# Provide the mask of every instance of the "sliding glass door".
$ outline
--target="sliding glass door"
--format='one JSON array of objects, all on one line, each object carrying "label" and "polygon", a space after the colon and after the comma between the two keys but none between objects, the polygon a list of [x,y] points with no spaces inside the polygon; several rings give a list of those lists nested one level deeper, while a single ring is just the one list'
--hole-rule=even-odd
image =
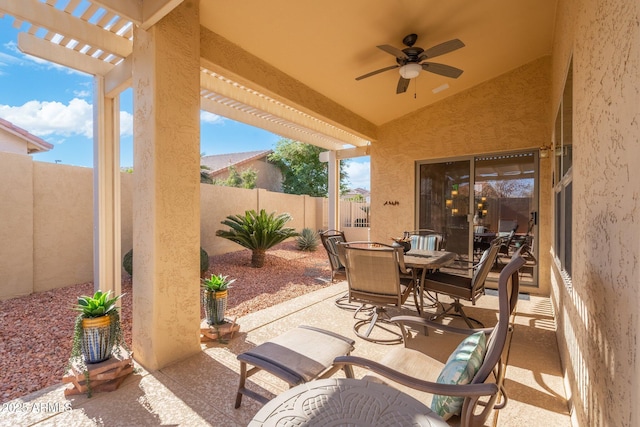
[{"label": "sliding glass door", "polygon": [[[442,234],[444,238],[444,250],[457,253],[460,259],[477,261],[490,242],[497,237],[505,237],[506,243],[502,248],[491,277],[496,278],[500,271],[520,245],[527,243],[535,254],[538,204],[537,193],[537,154],[532,152],[452,159],[448,161],[432,162],[422,162],[417,165],[417,174],[419,181],[417,187],[417,226],[422,229],[430,229]],[[537,272],[534,266],[526,266],[522,271],[521,279],[524,285],[537,285]]]},{"label": "sliding glass door", "polygon": [[419,201],[418,228],[432,230],[443,235],[443,244],[447,251],[454,252],[465,258],[469,255],[469,223],[468,219],[470,194],[470,160],[460,160],[448,162],[423,164],[419,166]]}]

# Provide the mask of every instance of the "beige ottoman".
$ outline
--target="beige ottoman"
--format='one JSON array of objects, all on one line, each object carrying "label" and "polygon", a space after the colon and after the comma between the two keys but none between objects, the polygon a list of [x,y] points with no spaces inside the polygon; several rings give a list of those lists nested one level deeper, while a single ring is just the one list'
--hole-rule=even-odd
[{"label": "beige ottoman", "polygon": [[[246,379],[260,370],[264,370],[288,383],[292,387],[319,378],[328,378],[341,368],[333,366],[333,360],[339,356],[349,355],[354,348],[355,341],[335,333],[321,329],[308,326],[300,326],[237,356],[241,363],[240,382],[236,399],[235,408],[239,408],[244,394],[264,404],[270,400],[255,392],[245,388]],[[344,366],[346,377],[353,378],[353,373],[350,366]],[[247,370],[247,364],[253,365],[251,369]]]}]

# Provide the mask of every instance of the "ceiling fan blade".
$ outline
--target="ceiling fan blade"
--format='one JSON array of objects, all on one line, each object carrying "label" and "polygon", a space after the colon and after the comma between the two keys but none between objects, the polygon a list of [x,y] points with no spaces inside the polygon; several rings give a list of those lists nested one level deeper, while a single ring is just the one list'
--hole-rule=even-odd
[{"label": "ceiling fan blade", "polygon": [[398,82],[396,94],[398,94],[405,93],[409,85],[410,81],[411,80],[400,77]]},{"label": "ceiling fan blade", "polygon": [[452,78],[458,78],[463,72],[463,70],[447,65],[436,63],[432,63],[429,62],[421,64],[423,70],[433,73]]},{"label": "ceiling fan blade", "polygon": [[398,65],[394,65],[392,66],[386,67],[363,75],[356,78],[357,81],[383,72],[386,71],[397,68],[400,66]]},{"label": "ceiling fan blade", "polygon": [[448,41],[432,47],[428,49],[423,52],[419,59],[421,61],[425,59],[430,59],[456,50],[465,46],[463,42],[458,39],[453,39]]},{"label": "ceiling fan blade", "polygon": [[378,48],[394,56],[399,59],[408,59],[408,56],[401,50],[392,46],[388,45],[379,45]]}]

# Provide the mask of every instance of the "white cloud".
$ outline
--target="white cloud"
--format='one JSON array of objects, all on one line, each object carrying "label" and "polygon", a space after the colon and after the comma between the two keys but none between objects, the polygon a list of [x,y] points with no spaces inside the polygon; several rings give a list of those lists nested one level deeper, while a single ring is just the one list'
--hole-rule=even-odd
[{"label": "white cloud", "polygon": [[6,66],[20,64],[22,61],[18,58],[14,56],[1,52],[0,53],[0,66]]},{"label": "white cloud", "polygon": [[88,90],[74,90],[73,92],[76,97],[81,98],[87,98],[91,96],[92,96],[92,92]]},{"label": "white cloud", "polygon": [[120,111],[120,136],[129,136],[133,135],[133,115],[125,111]]},{"label": "white cloud", "polygon": [[[53,135],[59,137],[82,136],[89,138],[93,138],[93,106],[86,101],[75,97],[67,105],[56,101],[29,101],[21,106],[0,105],[0,117],[21,127],[38,136],[45,137]],[[121,135],[133,135],[133,116],[128,112],[120,111],[120,119]]]},{"label": "white cloud", "polygon": [[359,162],[351,161],[345,166],[345,170],[348,174],[349,188],[361,188],[370,189],[370,161],[363,162]]},{"label": "white cloud", "polygon": [[201,122],[212,123],[212,124],[221,122],[225,119],[223,117],[206,111],[201,110],[200,114],[200,118]]}]

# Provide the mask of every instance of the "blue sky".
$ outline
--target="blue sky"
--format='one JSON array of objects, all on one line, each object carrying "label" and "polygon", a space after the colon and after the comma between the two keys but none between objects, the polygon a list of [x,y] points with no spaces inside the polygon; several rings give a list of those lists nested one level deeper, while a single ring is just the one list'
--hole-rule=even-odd
[{"label": "blue sky", "polygon": [[[92,122],[93,77],[23,54],[17,47],[18,29],[13,28],[13,18],[6,15],[0,21],[0,117],[21,127],[54,145],[51,151],[33,156],[36,161],[57,162],[78,166],[91,167],[93,162]],[[267,149],[272,149],[281,137],[272,133],[206,112],[201,112],[201,151],[208,155]],[[121,166],[133,166],[133,143],[132,90],[128,89],[121,94]],[[351,160],[347,166],[351,188],[369,188],[369,157]],[[23,23],[23,31],[29,28]]]}]

